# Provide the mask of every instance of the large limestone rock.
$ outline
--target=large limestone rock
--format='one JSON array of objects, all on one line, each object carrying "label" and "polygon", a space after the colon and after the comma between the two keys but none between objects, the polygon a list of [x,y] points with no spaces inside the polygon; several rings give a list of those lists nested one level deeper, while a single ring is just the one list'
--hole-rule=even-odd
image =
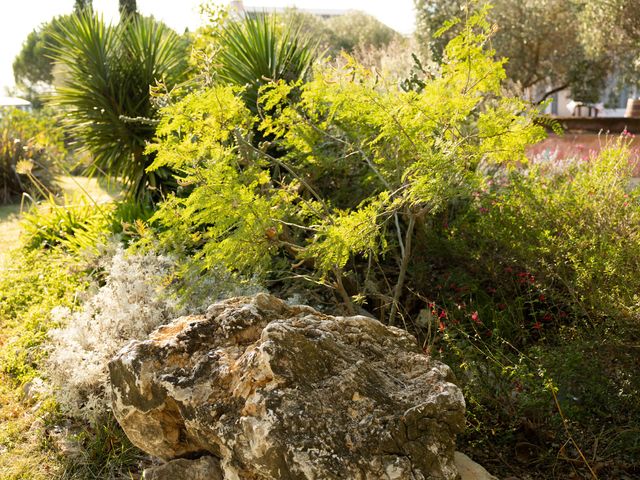
[{"label": "large limestone rock", "polygon": [[[388,327],[369,317],[331,317],[304,306],[292,307],[270,295],[260,294],[254,297],[235,298],[212,305],[204,316],[182,317],[152,333],[147,341],[132,342],[109,363],[115,415],[131,440],[142,449],[165,460],[210,457],[206,462],[221,468],[223,479],[459,479],[454,462],[455,437],[464,424],[464,397],[453,383],[450,368],[422,354],[413,337],[398,328]],[[210,478],[221,478],[217,469]]]}]

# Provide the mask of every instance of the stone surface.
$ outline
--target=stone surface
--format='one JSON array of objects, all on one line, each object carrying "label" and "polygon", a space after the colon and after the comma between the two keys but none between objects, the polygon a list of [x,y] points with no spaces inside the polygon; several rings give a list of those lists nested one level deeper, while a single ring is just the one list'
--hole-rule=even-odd
[{"label": "stone surface", "polygon": [[162,465],[150,468],[144,470],[142,480],[223,480],[224,478],[218,459],[210,456],[204,456],[194,460],[182,459],[172,460]]},{"label": "stone surface", "polygon": [[466,455],[460,452],[455,452],[454,461],[462,480],[498,480],[495,476],[491,475],[485,468],[472,460]]},{"label": "stone surface", "polygon": [[253,297],[235,298],[212,305],[205,315],[180,318],[152,333],[148,340],[129,343],[109,364],[114,413],[130,439],[141,449],[166,460],[210,455],[218,459],[225,479],[459,479],[454,462],[455,437],[464,425],[464,399],[447,366],[423,355],[411,334],[364,316],[331,317],[304,306],[290,306],[270,295],[260,294]]}]

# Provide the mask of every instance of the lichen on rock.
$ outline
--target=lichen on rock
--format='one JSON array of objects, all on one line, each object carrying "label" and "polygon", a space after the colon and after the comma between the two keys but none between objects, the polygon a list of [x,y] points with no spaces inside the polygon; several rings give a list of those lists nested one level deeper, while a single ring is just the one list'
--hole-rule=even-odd
[{"label": "lichen on rock", "polygon": [[249,297],[238,297],[211,305],[205,315],[182,317],[152,333],[148,340],[129,343],[109,364],[115,416],[131,440],[142,449],[165,460],[211,456],[217,458],[225,479],[458,479],[454,462],[455,438],[464,425],[464,400],[447,366],[423,354],[411,334],[364,316],[332,317],[305,306],[290,306],[267,293]]}]

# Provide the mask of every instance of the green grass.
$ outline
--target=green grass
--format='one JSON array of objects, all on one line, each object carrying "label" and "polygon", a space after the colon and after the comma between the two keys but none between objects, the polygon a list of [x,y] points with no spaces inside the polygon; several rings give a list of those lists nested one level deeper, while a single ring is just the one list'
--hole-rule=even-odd
[{"label": "green grass", "polygon": [[[115,479],[138,478],[139,463],[147,458],[131,444],[111,416],[92,426],[65,416],[60,410],[55,399],[46,392],[29,393],[29,385],[35,385],[42,374],[40,369],[46,353],[42,346],[48,331],[55,326],[49,314],[52,308],[58,306],[72,307],[78,305],[76,294],[86,289],[88,267],[84,260],[55,248],[29,250],[17,247],[8,257],[11,261],[0,274],[0,480],[88,479]],[[3,208],[5,226],[10,215],[16,215],[16,206]]]},{"label": "green grass", "polygon": [[[119,198],[123,189],[120,183],[101,178],[76,176],[60,176],[56,182],[60,187],[64,195],[70,198],[86,197],[97,203],[107,203]],[[29,208],[30,203],[26,198],[24,204],[0,205],[0,270],[4,269],[8,253],[19,245],[19,238],[21,230],[20,223],[21,206],[24,209]]]}]

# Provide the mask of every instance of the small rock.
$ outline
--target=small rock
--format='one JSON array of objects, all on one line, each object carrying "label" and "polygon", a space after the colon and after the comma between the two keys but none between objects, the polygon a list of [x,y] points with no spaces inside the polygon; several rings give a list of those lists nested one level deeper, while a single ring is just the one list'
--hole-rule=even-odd
[{"label": "small rock", "polygon": [[30,402],[34,400],[39,395],[46,392],[47,388],[45,383],[40,377],[36,377],[31,380],[22,386],[22,400],[26,402]]},{"label": "small rock", "polygon": [[494,476],[493,476],[483,467],[469,458],[468,456],[463,453],[457,451],[455,452],[454,461],[462,480],[499,480]]}]

